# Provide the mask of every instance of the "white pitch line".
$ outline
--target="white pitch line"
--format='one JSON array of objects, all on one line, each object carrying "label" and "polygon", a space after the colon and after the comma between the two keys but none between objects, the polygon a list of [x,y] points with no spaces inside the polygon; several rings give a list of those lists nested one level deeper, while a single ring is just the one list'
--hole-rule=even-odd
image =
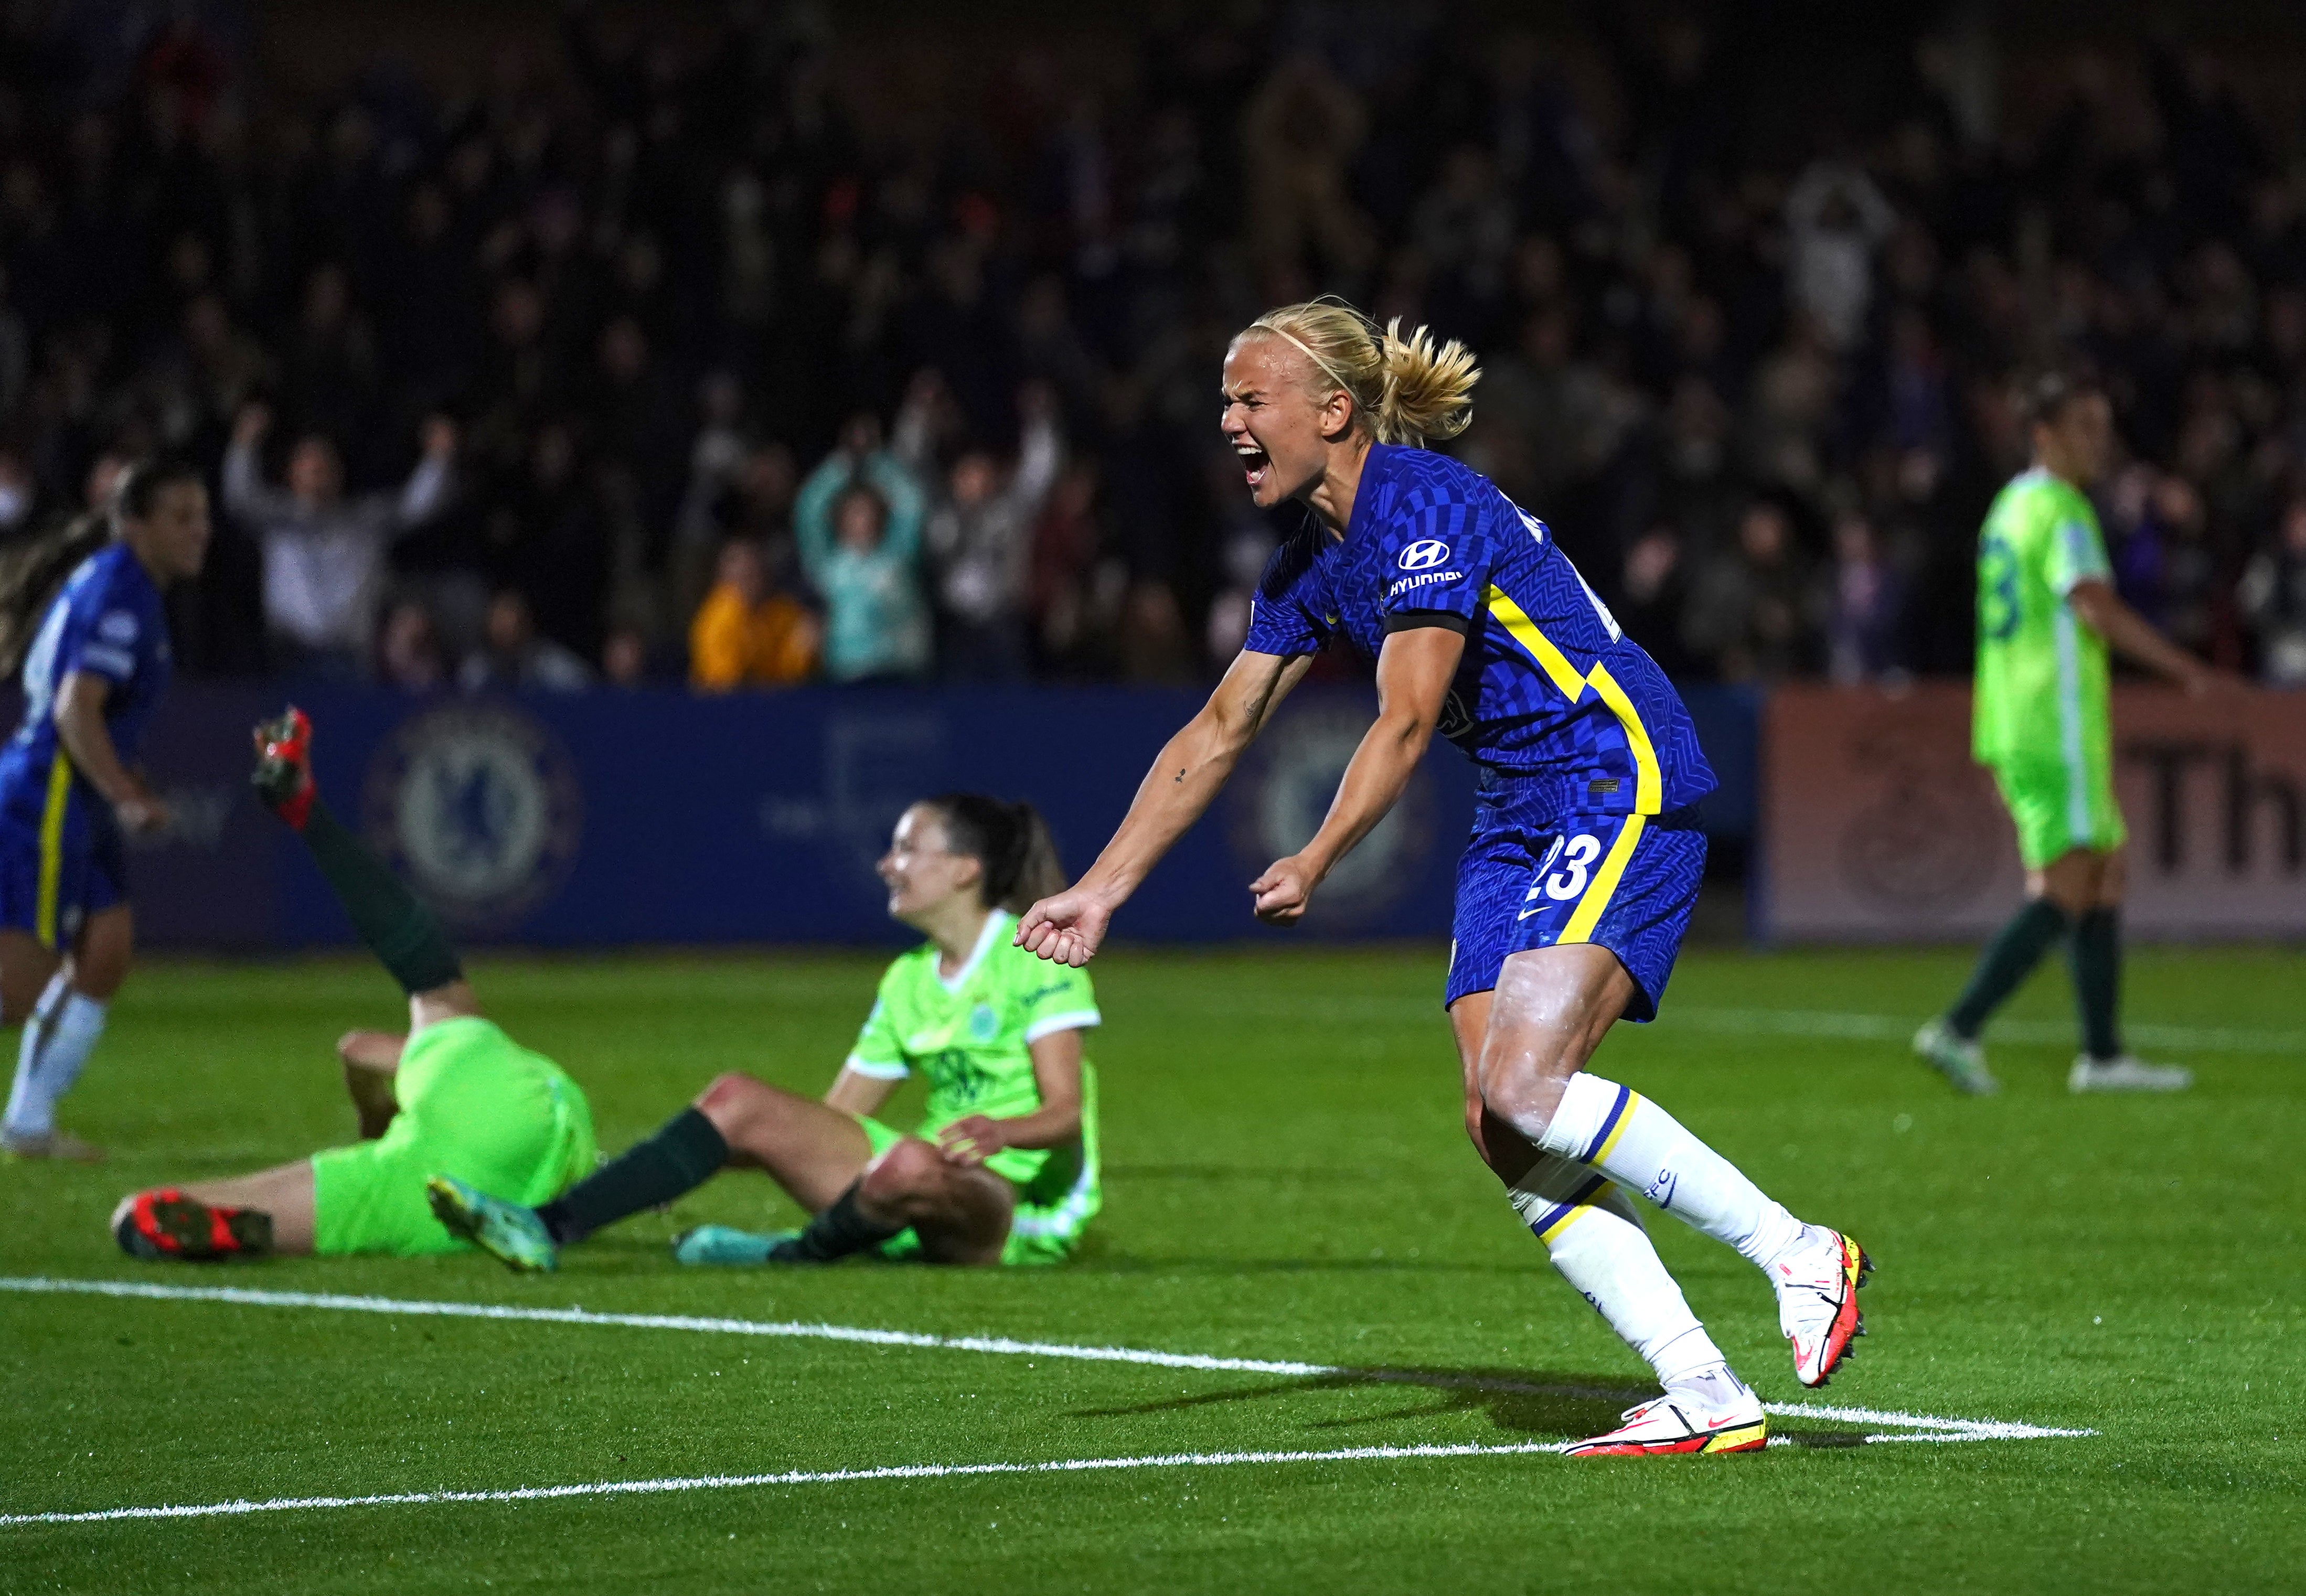
[{"label": "white pitch line", "polygon": [[[1725,1035],[1772,1035],[1798,1037],[1901,1042],[1909,1040],[1922,1023],[1919,1020],[1878,1014],[1826,1011],[1726,1009],[1696,1006],[1669,1009],[1662,1021]],[[2123,1028],[2132,1039],[2147,1046],[2206,1052],[2306,1053],[2306,1031],[2248,1029],[2132,1023]],[[1994,1021],[1990,1035],[2003,1040],[2024,1043],[2070,1043],[2076,1035],[2072,1022],[2003,1019]]]},{"label": "white pitch line", "polygon": [[[0,1276],[0,1291],[360,1312],[375,1314],[596,1326],[799,1339],[1297,1378],[1334,1378],[1525,1394],[1562,1394],[1559,1388],[1478,1377],[1164,1352],[1142,1349],[1019,1341],[1002,1337],[959,1336],[806,1322],[602,1312],[575,1308],[529,1308],[510,1305],[222,1287],[175,1286],[142,1282]],[[1764,1403],[1771,1414],[1943,1432],[1951,1438],[2011,1439],[2085,1438],[2097,1431],[1798,1403]],[[1574,1394],[1607,1398],[1627,1394],[1592,1391]]]},{"label": "white pitch line", "polygon": [[[1908,1042],[1926,1017],[1863,1012],[1719,1007],[1678,1002],[1666,1006],[1660,1022],[1666,1033],[1678,1028],[1724,1035],[1753,1035],[1861,1041]],[[1422,997],[1295,1000],[1285,997],[1262,996],[1253,1004],[1205,997],[1196,1007],[1222,1018],[1268,1023],[1363,1025],[1374,1021],[1422,1025],[1430,1020],[1432,1006]],[[2145,1046],[2201,1052],[2255,1054],[2306,1054],[2306,1030],[2207,1027],[2148,1022],[2124,1022],[2125,1035]],[[2071,1044],[2077,1034],[2071,1020],[1996,1019],[1990,1037],[2027,1044]]]},{"label": "white pitch line", "polygon": [[[1042,1462],[900,1465],[859,1469],[668,1478],[482,1490],[442,1490],[346,1497],[278,1498],[258,1501],[243,1498],[216,1503],[134,1506],[84,1511],[0,1515],[0,1527],[241,1515],[286,1511],[466,1503],[514,1503],[576,1498],[656,1494],[726,1489],[995,1475],[1051,1474],[1157,1468],[1526,1455],[1564,1453],[1573,1442],[1548,1443],[1377,1446],[1322,1451],[1269,1451],[1182,1454]],[[1864,1443],[1954,1442],[1994,1438],[1981,1434],[1865,1435]],[[1790,1438],[1778,1436],[1766,1442],[1771,1448],[1797,1445]]]}]

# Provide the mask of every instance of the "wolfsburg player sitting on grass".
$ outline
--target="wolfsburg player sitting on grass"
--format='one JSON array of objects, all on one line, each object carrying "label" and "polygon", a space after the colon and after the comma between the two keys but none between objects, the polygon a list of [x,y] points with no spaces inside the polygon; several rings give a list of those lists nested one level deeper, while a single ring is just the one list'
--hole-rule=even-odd
[{"label": "wolfsburg player sitting on grass", "polygon": [[2054,372],[2037,380],[2020,395],[2020,411],[2030,424],[2033,463],[1996,497],[1980,533],[1973,756],[1991,769],[2017,828],[2028,901],[1990,944],[1953,1009],[1917,1034],[1914,1048],[1965,1093],[1998,1090],[1977,1041],[1989,1017],[2057,941],[2066,940],[2084,1043],[2067,1076],[2071,1091],[2183,1089],[2192,1080],[2186,1069],[2142,1063],[2125,1052],[2118,1030],[2119,916],[2124,886],[2125,826],[2114,793],[2108,647],[2194,695],[2213,691],[2223,678],[2167,641],[2116,595],[2098,524],[2085,490],[2107,469],[2114,441],[2110,405],[2102,389]]},{"label": "wolfsburg player sitting on grass", "polygon": [[457,1250],[463,1244],[434,1221],[424,1200],[424,1179],[440,1169],[533,1202],[548,1199],[597,1161],[589,1103],[577,1085],[550,1060],[520,1047],[485,1016],[435,917],[320,801],[310,773],[311,722],[294,708],[256,731],[258,793],[303,840],[360,935],[409,995],[410,1028],[406,1036],[354,1031],[338,1043],[347,1087],[358,1114],[362,1141],[243,1177],[144,1191],[124,1199],[112,1217],[113,1233],[124,1251],[143,1259],[209,1259],[243,1253],[423,1255]]},{"label": "wolfsburg player sitting on grass", "polygon": [[[672,1201],[730,1166],[762,1169],[814,1216],[802,1230],[761,1234],[707,1225],[676,1239],[675,1257],[690,1264],[826,1263],[861,1251],[958,1264],[1062,1262],[1101,1205],[1094,1073],[1083,1057],[1082,1031],[1100,1020],[1084,972],[1047,965],[1013,943],[1017,912],[1065,880],[1048,832],[1031,807],[974,794],[950,794],[913,804],[900,819],[878,871],[889,889],[888,913],[930,938],[889,967],[858,1043],[821,1103],[738,1072],[722,1075],[651,1137],[541,1208],[501,1199],[453,1169],[430,1183],[440,1219],[519,1271],[553,1268],[559,1248],[631,1214]],[[920,1130],[908,1137],[869,1117],[915,1069],[928,1076],[929,1094]]]}]

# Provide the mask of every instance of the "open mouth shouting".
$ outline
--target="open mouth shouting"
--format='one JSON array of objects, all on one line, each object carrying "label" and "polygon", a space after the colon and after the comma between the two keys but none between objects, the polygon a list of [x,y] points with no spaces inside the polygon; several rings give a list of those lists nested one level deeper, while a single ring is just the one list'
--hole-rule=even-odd
[{"label": "open mouth shouting", "polygon": [[1246,484],[1253,493],[1267,482],[1271,471],[1271,463],[1266,453],[1252,441],[1244,439],[1234,441],[1234,452],[1244,471]]}]

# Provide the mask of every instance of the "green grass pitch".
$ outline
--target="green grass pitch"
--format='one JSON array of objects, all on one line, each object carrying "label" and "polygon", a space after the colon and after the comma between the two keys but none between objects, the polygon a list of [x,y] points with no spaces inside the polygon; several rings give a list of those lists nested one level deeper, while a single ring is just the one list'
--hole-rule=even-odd
[{"label": "green grass pitch", "polygon": [[[2022,995],[1994,1052],[2005,1095],[1960,1101],[1905,1054],[1902,1031],[1955,987],[1967,960],[1956,953],[1704,952],[1685,958],[1660,1024],[1613,1036],[1598,1066],[1657,1098],[1802,1215],[1848,1228],[1878,1256],[1862,1356],[1815,1399],[1796,1387],[1764,1283],[1731,1253],[1655,1215],[1652,1232],[1713,1334],[1765,1398],[2097,1431],[2092,1438],[1830,1445],[1909,1429],[1795,1415],[1772,1422],[1814,1443],[1734,1458],[1580,1463],[1533,1453],[836,1481],[512,1502],[444,1502],[0,1527],[0,1592],[162,1592],[1355,1591],[2297,1591],[2306,1560],[2306,1252],[2302,1250],[2306,955],[2279,951],[2141,952],[2127,1003],[2145,1054],[2193,1063],[2200,1085],[2179,1099],[2068,1097],[2065,981],[2047,973]],[[665,1255],[677,1227],[789,1214],[758,1177],[735,1174],[572,1253],[559,1276],[515,1279],[484,1259],[164,1268],[123,1259],[102,1230],[120,1191],[280,1161],[351,1134],[329,1046],[342,1028],[394,1023],[389,985],[364,963],[153,964],[137,973],[66,1122],[116,1148],[101,1170],[7,1165],[0,1274],[825,1324],[1412,1371],[1409,1378],[1296,1377],[799,1338],[0,1292],[0,1364],[10,1400],[0,1514],[949,1464],[1557,1441],[1605,1424],[1643,1371],[1553,1273],[1463,1141],[1437,949],[1189,954],[1121,947],[1099,962],[1108,1206],[1084,1258],[1057,1272],[944,1271],[861,1264],[814,1272],[688,1272]],[[593,1095],[604,1147],[622,1147],[727,1068],[812,1089],[828,1080],[867,1004],[879,960],[861,954],[480,960],[476,984],[513,1034],[567,1064]]]}]

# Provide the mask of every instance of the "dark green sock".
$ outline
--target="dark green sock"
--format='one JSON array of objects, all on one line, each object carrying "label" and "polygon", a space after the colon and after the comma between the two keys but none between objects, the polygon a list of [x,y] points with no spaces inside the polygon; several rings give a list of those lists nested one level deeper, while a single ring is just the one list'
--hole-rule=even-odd
[{"label": "dark green sock", "polygon": [[636,1212],[667,1203],[704,1183],[727,1165],[728,1144],[713,1121],[694,1106],[684,1108],[656,1131],[536,1210],[548,1232],[558,1244],[577,1242],[608,1225]]},{"label": "dark green sock", "polygon": [[2087,1055],[2101,1063],[2119,1057],[2122,1052],[2117,1018],[2121,962],[2119,910],[2101,906],[2084,914],[2077,924],[2068,951]]},{"label": "dark green sock", "polygon": [[770,1262],[831,1262],[872,1247],[901,1233],[905,1225],[885,1225],[866,1217],[858,1208],[857,1199],[861,1176],[796,1235],[770,1250]]},{"label": "dark green sock", "polygon": [[2004,926],[1986,948],[1966,988],[1946,1018],[1951,1029],[1965,1039],[1977,1038],[1993,1011],[2031,972],[2047,950],[2067,929],[2068,918],[2055,903],[2046,898],[2030,900]]},{"label": "dark green sock", "polygon": [[325,805],[315,796],[300,833],[362,939],[410,995],[442,987],[462,977],[461,964],[432,913],[359,838],[338,823]]}]

